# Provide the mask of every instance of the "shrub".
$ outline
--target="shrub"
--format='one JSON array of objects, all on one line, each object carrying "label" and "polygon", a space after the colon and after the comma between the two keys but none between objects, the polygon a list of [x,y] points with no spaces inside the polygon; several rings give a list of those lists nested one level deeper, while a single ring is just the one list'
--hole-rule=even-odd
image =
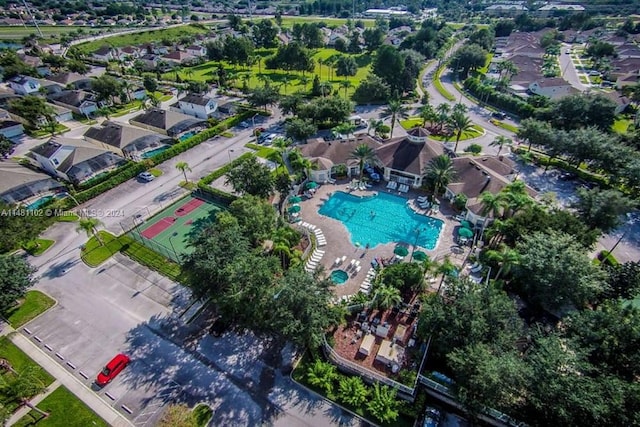
[{"label": "shrub", "polygon": [[461,193],[457,195],[456,195],[453,200],[453,204],[455,208],[461,211],[465,209],[467,201],[467,196]]},{"label": "shrub", "polygon": [[608,265],[614,267],[620,264],[617,260],[609,251],[604,250],[600,252],[599,252],[597,257],[599,261],[603,264]]},{"label": "shrub", "polygon": [[474,143],[470,145],[463,151],[471,153],[475,155],[480,154],[482,150],[482,146],[478,144]]}]

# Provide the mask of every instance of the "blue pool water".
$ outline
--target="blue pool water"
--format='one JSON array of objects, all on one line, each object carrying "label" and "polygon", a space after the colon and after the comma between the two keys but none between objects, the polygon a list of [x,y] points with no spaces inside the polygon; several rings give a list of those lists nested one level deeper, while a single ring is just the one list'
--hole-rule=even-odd
[{"label": "blue pool water", "polygon": [[140,156],[144,159],[147,159],[152,157],[165,151],[171,147],[168,145],[164,145],[160,147],[150,151],[144,153]]},{"label": "blue pool water", "polygon": [[348,279],[349,277],[348,273],[343,270],[335,270],[331,272],[330,276],[333,283],[337,285],[341,285],[345,283]]},{"label": "blue pool water", "polygon": [[27,210],[35,210],[39,208],[54,198],[54,196],[53,195],[49,195],[43,197],[28,205],[26,207]]},{"label": "blue pool water", "polygon": [[379,244],[403,242],[413,245],[415,244],[428,250],[434,249],[436,245],[443,226],[443,220],[415,213],[407,204],[407,199],[390,194],[381,192],[373,196],[360,197],[342,192],[335,192],[320,208],[319,213],[338,220],[342,222],[350,233],[352,244],[360,243],[361,248],[368,244],[371,249]]},{"label": "blue pool water", "polygon": [[187,139],[191,138],[192,136],[196,135],[197,132],[193,131],[190,131],[181,136],[179,139],[180,142],[184,141]]}]

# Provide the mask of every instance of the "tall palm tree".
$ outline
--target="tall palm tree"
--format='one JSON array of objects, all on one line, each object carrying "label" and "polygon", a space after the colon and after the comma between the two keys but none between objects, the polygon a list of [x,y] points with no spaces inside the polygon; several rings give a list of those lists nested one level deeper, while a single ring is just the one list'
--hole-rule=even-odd
[{"label": "tall palm tree", "polygon": [[498,146],[499,148],[497,155],[498,156],[499,156],[501,151],[505,145],[510,147],[513,143],[511,139],[503,135],[499,135],[488,145],[493,146]]},{"label": "tall palm tree", "polygon": [[441,155],[432,159],[425,168],[425,178],[434,186],[434,195],[439,195],[441,190],[445,188],[455,177],[455,171],[453,167],[453,163],[450,157],[446,155]]},{"label": "tall palm tree", "polygon": [[452,113],[455,114],[464,114],[468,111],[467,106],[461,103],[457,103],[453,106],[452,111]]},{"label": "tall palm tree", "polygon": [[39,413],[46,419],[50,414],[38,408],[30,402],[31,398],[45,391],[46,387],[39,377],[39,369],[34,367],[30,367],[24,369],[17,377],[14,381],[9,384],[9,394],[19,401],[21,406],[26,406]]},{"label": "tall palm tree", "polygon": [[320,83],[319,88],[321,93],[323,97],[330,95],[333,88],[333,86],[329,81],[325,81]]},{"label": "tall palm tree", "polygon": [[79,232],[83,232],[87,234],[87,237],[95,237],[101,246],[104,244],[98,232],[97,227],[102,224],[97,218],[91,217],[81,218],[78,223],[77,230]]},{"label": "tall palm tree", "polygon": [[289,147],[291,146],[292,142],[290,139],[282,137],[278,137],[273,140],[272,145],[277,151],[277,154],[279,157],[278,163],[281,163],[282,166],[285,166],[286,153]]},{"label": "tall palm tree", "polygon": [[187,162],[182,161],[180,162],[179,162],[175,165],[176,169],[180,170],[184,175],[186,184],[187,183],[189,183],[189,181],[186,173],[187,171],[192,172],[192,171]]},{"label": "tall palm tree", "polygon": [[350,80],[346,79],[339,82],[339,86],[343,89],[344,89],[344,95],[346,99],[347,97],[347,90],[353,86]]},{"label": "tall palm tree", "polygon": [[470,118],[459,112],[456,112],[451,115],[450,122],[451,127],[456,134],[456,140],[454,148],[454,153],[457,152],[458,144],[461,137],[463,133],[474,129],[473,124]]},{"label": "tall palm tree", "polygon": [[375,159],[375,152],[372,148],[365,144],[359,144],[351,153],[349,158],[352,159],[358,160],[359,164],[359,174],[361,180],[362,178],[364,167],[366,163]]},{"label": "tall palm tree", "polygon": [[495,218],[499,218],[502,214],[506,206],[504,198],[502,194],[496,194],[486,191],[480,194],[480,198],[482,206],[480,211],[483,216],[487,217],[490,215]]},{"label": "tall palm tree", "polygon": [[382,285],[377,289],[374,300],[374,304],[381,310],[386,310],[402,302],[402,297],[399,289],[391,286]]},{"label": "tall palm tree", "polygon": [[338,378],[336,367],[328,362],[324,362],[320,359],[318,359],[308,368],[307,375],[307,379],[310,384],[320,388],[327,393],[330,393],[333,389],[334,383]]},{"label": "tall palm tree", "polygon": [[311,79],[309,77],[302,75],[304,76],[299,76],[299,78],[298,78],[301,85],[303,85],[303,90],[305,91],[307,90],[307,86]]},{"label": "tall palm tree", "polygon": [[398,98],[390,101],[387,107],[382,114],[385,116],[391,116],[391,129],[390,138],[393,138],[393,134],[395,126],[396,120],[399,118],[403,118],[407,116],[407,109]]},{"label": "tall palm tree", "polygon": [[442,132],[444,125],[449,119],[449,115],[451,108],[449,104],[445,103],[441,103],[435,108],[436,114],[436,121],[438,125],[439,132]]},{"label": "tall palm tree", "polygon": [[491,249],[486,251],[485,257],[490,261],[496,262],[499,266],[499,268],[494,278],[497,281],[502,273],[508,274],[514,266],[518,265],[520,258],[520,254],[515,250],[503,244],[502,244],[498,250]]},{"label": "tall palm tree", "polygon": [[302,156],[297,156],[295,160],[291,164],[294,170],[299,171],[297,172],[303,171],[309,180],[311,176],[311,171],[315,165],[309,159]]},{"label": "tall palm tree", "polygon": [[526,186],[524,182],[520,180],[516,180],[504,187],[501,191],[507,207],[508,216],[511,217],[524,208],[532,205],[534,202],[526,190]]}]

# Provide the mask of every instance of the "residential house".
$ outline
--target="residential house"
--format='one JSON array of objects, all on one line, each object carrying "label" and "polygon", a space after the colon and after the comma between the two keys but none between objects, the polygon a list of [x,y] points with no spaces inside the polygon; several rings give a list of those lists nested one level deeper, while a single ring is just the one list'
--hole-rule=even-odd
[{"label": "residential house", "polygon": [[171,109],[175,111],[202,119],[206,119],[212,117],[218,106],[217,102],[211,98],[206,96],[195,94],[188,94],[188,95],[178,100],[177,104],[172,105]]},{"label": "residential house", "polygon": [[136,60],[138,62],[142,65],[142,69],[146,71],[152,71],[156,69],[160,63],[161,59],[158,55],[154,54],[146,54]]},{"label": "residential house", "polygon": [[75,113],[83,116],[88,117],[95,113],[98,109],[98,105],[93,94],[79,90],[67,90],[54,94],[50,95],[46,98],[52,103],[69,109]]},{"label": "residential house", "polygon": [[585,12],[585,9],[583,6],[575,4],[546,4],[534,12],[534,14],[541,17],[558,16],[562,16],[568,14]]},{"label": "residential house", "polygon": [[108,62],[116,59],[112,48],[108,46],[104,46],[92,53],[92,58],[98,61],[104,62]]},{"label": "residential house", "polygon": [[179,51],[175,51],[164,55],[162,57],[165,61],[174,63],[179,64],[186,64],[194,61],[196,58],[190,54],[184,51]]},{"label": "residential house", "polygon": [[42,66],[43,62],[41,58],[37,56],[34,56],[22,53],[19,53],[18,56],[25,64],[31,67],[37,68]]},{"label": "residential house", "polygon": [[311,175],[310,179],[317,182],[325,182],[329,180],[337,168],[346,167],[348,176],[357,176],[359,173],[359,164],[358,160],[350,158],[352,153],[358,145],[365,144],[374,149],[378,148],[381,144],[369,136],[363,135],[358,135],[357,138],[326,142],[323,140],[311,141],[306,144],[299,146],[300,151],[303,156],[311,161],[313,166],[310,171]]},{"label": "residential house", "polygon": [[205,47],[200,45],[192,45],[186,48],[186,53],[194,57],[199,58],[204,57],[207,55],[207,51]]},{"label": "residential house", "polygon": [[1,135],[9,139],[12,139],[24,134],[24,129],[23,124],[17,121],[11,120],[0,120],[0,135]]},{"label": "residential house", "polygon": [[195,118],[191,116],[173,111],[162,110],[158,108],[154,108],[140,114],[129,120],[130,124],[175,138],[179,138],[183,134],[190,132],[194,133],[203,129],[207,126],[204,120]]},{"label": "residential house", "polygon": [[631,104],[631,100],[625,96],[616,91],[611,92],[604,92],[598,93],[601,95],[613,101],[616,105],[615,114],[620,114],[624,112]]},{"label": "residential house", "polygon": [[[511,182],[511,178],[515,172],[515,163],[511,160],[504,156],[486,156],[482,157],[459,157],[452,160],[455,173],[453,182],[449,183],[446,188],[444,197],[452,201],[457,195],[462,194],[467,198],[465,219],[476,225],[484,225],[486,220],[491,218],[491,213],[487,214],[483,213],[483,206],[481,200],[481,193],[488,192],[494,194],[498,193]],[[535,197],[537,193],[527,186],[526,190],[531,197]]]},{"label": "residential house", "polygon": [[568,82],[561,78],[545,78],[534,82],[529,85],[529,91],[535,95],[544,96],[554,100],[579,92],[568,83]]},{"label": "residential house", "polygon": [[633,86],[637,85],[640,81],[640,69],[638,71],[624,75],[620,75],[620,76],[616,78],[616,86],[615,84],[616,89],[621,90],[627,86]]},{"label": "residential house", "polygon": [[101,148],[82,140],[59,137],[55,137],[31,150],[28,156],[34,165],[42,169],[51,175],[76,184],[89,180],[97,175],[114,169],[126,162],[126,160],[109,150]]},{"label": "residential house", "polygon": [[510,16],[512,17],[524,13],[528,12],[528,8],[522,4],[492,4],[484,9],[484,12],[489,15],[498,16]]},{"label": "residential house", "polygon": [[[73,115],[71,109],[58,105],[50,103],[47,103],[48,106],[53,109],[54,113],[54,118],[58,123],[62,123],[67,122],[73,120]],[[46,123],[46,119],[41,119],[45,121],[39,124],[43,125],[47,124]]]},{"label": "residential house", "polygon": [[165,136],[133,126],[126,125],[110,121],[105,121],[99,126],[94,126],[88,129],[84,134],[85,140],[98,146],[112,151],[117,154],[126,158],[137,158],[146,152],[155,149],[172,142],[170,139]]},{"label": "residential house", "polygon": [[124,46],[126,47],[119,48],[118,51],[117,56],[120,61],[132,60],[137,58],[141,56],[139,48],[134,46]]},{"label": "residential house", "polygon": [[17,94],[22,95],[37,94],[39,91],[41,86],[37,79],[32,78],[27,76],[20,75],[10,79],[8,82],[11,89]]},{"label": "residential house", "polygon": [[38,172],[23,166],[12,160],[0,162],[0,199],[6,203],[11,204],[22,204],[27,205],[45,196],[49,196],[64,191],[64,185],[44,173]]},{"label": "residential house", "polygon": [[616,47],[616,51],[617,57],[616,55],[615,61],[619,61],[632,58],[636,59],[640,58],[640,48],[634,43],[625,43]]},{"label": "residential house", "polygon": [[73,84],[78,81],[87,80],[87,77],[77,73],[71,72],[64,72],[49,76],[45,79],[58,84],[65,88]]}]

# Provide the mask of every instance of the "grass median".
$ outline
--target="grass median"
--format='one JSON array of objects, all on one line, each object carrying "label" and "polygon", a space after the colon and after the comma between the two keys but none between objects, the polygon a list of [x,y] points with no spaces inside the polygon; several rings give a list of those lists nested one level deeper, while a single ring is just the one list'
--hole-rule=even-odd
[{"label": "grass median", "polygon": [[36,407],[50,414],[46,419],[39,413],[33,410],[19,420],[14,425],[19,427],[32,426],[36,425],[40,427],[84,427],[91,426],[98,427],[103,426],[107,427],[109,425],[65,387],[60,386],[36,406]]},{"label": "grass median", "polygon": [[437,91],[447,100],[452,102],[456,100],[455,96],[454,96],[449,92],[445,89],[440,80],[440,78],[441,74],[444,69],[444,67],[439,68],[434,75],[432,82]]},{"label": "grass median", "polygon": [[38,256],[42,254],[56,242],[54,240],[44,239],[36,239],[31,241],[30,241],[23,245],[23,249],[28,253],[33,256]]},{"label": "grass median", "polygon": [[95,236],[90,238],[84,246],[81,252],[81,258],[89,267],[97,267],[108,259],[114,254],[120,251],[122,247],[122,243],[113,235],[105,231],[99,231],[98,234],[100,238],[100,242]]},{"label": "grass median", "polygon": [[55,304],[55,301],[47,295],[37,290],[31,290],[26,292],[25,297],[20,301],[18,305],[8,310],[4,315],[13,328],[19,328],[50,308]]}]

